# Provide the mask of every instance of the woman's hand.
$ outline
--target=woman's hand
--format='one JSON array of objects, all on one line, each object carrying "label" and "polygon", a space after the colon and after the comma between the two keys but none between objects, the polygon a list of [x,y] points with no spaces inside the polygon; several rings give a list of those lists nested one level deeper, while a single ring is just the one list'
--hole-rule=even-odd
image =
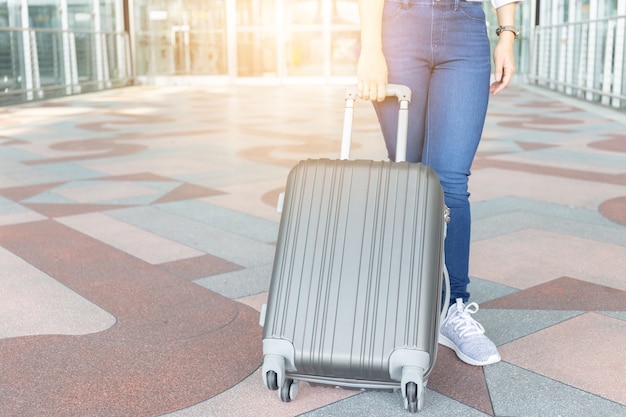
[{"label": "woman's hand", "polygon": [[357,93],[358,97],[366,100],[381,101],[385,99],[386,95],[386,90],[388,70],[385,58],[381,50],[363,51],[359,58],[357,68]]},{"label": "woman's hand", "polygon": [[495,80],[490,87],[490,93],[495,94],[505,89],[509,84],[516,70],[514,58],[514,44],[515,38],[513,33],[508,31],[503,31],[495,48],[493,57],[495,69]]}]

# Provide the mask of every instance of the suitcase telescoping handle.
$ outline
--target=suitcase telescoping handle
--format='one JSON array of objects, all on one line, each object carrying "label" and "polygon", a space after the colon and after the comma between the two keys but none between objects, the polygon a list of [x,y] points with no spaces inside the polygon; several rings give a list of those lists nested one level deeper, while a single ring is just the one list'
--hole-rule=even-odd
[{"label": "suitcase telescoping handle", "polygon": [[[386,96],[396,96],[400,104],[399,110],[397,136],[396,143],[396,162],[406,161],[406,153],[408,138],[408,108],[411,98],[411,89],[407,86],[396,84],[387,84]],[[340,160],[345,160],[349,159],[354,109],[354,104],[357,98],[356,90],[356,86],[351,86],[346,89],[345,103],[346,101]],[[442,260],[442,264],[444,283],[444,307],[441,312],[440,323],[445,319],[449,305],[449,296],[451,291],[449,275],[447,269],[444,256]],[[444,218],[444,241],[447,233],[447,223],[449,219],[449,209],[446,208]]]},{"label": "suitcase telescoping handle", "polygon": [[[400,104],[398,123],[396,150],[396,162],[406,161],[407,136],[408,126],[408,108],[411,98],[411,91],[409,87],[397,84],[387,84],[386,96],[396,96]],[[345,103],[346,101],[340,160],[349,159],[354,109],[354,104],[357,98],[356,90],[356,86],[349,86],[346,91]]]}]

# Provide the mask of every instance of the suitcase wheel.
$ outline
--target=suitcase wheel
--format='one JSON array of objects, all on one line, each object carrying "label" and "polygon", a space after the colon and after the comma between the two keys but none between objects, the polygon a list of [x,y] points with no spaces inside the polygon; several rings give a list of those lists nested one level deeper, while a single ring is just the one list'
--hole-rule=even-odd
[{"label": "suitcase wheel", "polygon": [[419,408],[418,404],[417,389],[417,385],[413,382],[408,382],[406,389],[407,395],[407,399],[406,397],[408,411],[412,413],[416,413]]},{"label": "suitcase wheel", "polygon": [[406,366],[402,368],[402,375],[401,388],[404,399],[404,406],[410,413],[415,413],[423,408],[426,382],[424,379],[424,372],[422,368],[414,366]]},{"label": "suitcase wheel", "polygon": [[262,375],[263,381],[267,388],[271,390],[278,390],[285,382],[285,362],[284,357],[277,355],[265,355],[262,370]]},{"label": "suitcase wheel", "polygon": [[274,371],[269,371],[265,374],[266,382],[266,386],[271,390],[278,390],[278,376],[276,372]]},{"label": "suitcase wheel", "polygon": [[280,387],[279,394],[280,399],[284,402],[289,402],[297,397],[299,389],[299,383],[290,378],[286,378],[283,385]]},{"label": "suitcase wheel", "polygon": [[424,387],[422,384],[411,381],[406,384],[405,388],[406,396],[404,399],[405,407],[409,412],[414,413],[422,409],[424,404]]}]

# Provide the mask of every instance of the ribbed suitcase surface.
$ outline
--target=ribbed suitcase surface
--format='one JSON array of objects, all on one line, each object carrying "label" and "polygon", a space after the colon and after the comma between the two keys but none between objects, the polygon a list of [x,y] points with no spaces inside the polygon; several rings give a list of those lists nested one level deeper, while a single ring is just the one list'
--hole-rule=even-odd
[{"label": "ribbed suitcase surface", "polygon": [[433,362],[436,350],[438,305],[437,296],[441,293],[443,228],[443,195],[437,176],[423,164],[320,159],[303,161],[293,168],[288,178],[265,322],[264,339],[284,339],[294,344],[296,373],[389,382],[389,358],[397,348],[412,348],[431,353]]}]

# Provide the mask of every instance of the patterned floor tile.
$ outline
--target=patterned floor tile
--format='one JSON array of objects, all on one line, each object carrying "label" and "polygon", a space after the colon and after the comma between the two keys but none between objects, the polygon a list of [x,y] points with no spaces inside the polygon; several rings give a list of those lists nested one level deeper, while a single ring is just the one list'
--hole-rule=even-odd
[{"label": "patterned floor tile", "polygon": [[192,156],[188,157],[166,156],[158,158],[154,157],[152,158],[140,157],[127,161],[122,158],[118,160],[85,162],[84,165],[88,168],[114,176],[132,174],[138,172],[157,172],[164,176],[174,178],[195,173],[202,173],[206,172],[206,167],[211,165],[211,160],[205,157]]},{"label": "patterned floor tile", "polygon": [[472,221],[472,242],[479,242],[528,229],[532,229],[575,237],[591,241],[596,241],[621,246],[626,246],[626,233],[621,233],[614,223],[602,216],[597,211],[568,207],[516,198],[506,197],[474,204],[472,211],[474,217]]},{"label": "patterned floor tile", "polygon": [[22,203],[23,206],[48,218],[53,218],[99,212],[124,208],[129,207],[123,204],[114,204],[110,205],[102,204],[87,204],[69,203],[65,204],[57,203],[47,203],[43,204],[33,203]]},{"label": "patterned floor tile", "polygon": [[470,292],[470,301],[475,302],[481,305],[487,301],[505,296],[520,290],[517,289],[489,281],[478,279],[480,278],[470,277],[470,283],[467,290]]},{"label": "patterned floor tile", "polygon": [[254,182],[247,184],[238,184],[226,187],[221,187],[227,194],[209,199],[211,203],[240,213],[245,213],[257,217],[263,218],[276,223],[280,221],[280,216],[277,211],[278,195],[284,191],[286,175],[278,179],[269,181]]},{"label": "patterned floor tile", "polygon": [[0,188],[6,188],[15,187],[21,185],[18,181],[8,176],[2,175],[0,173]]},{"label": "patterned floor tile", "polygon": [[[325,417],[329,416],[356,417],[370,416],[407,417],[407,411],[402,407],[402,396],[398,393],[368,391],[304,414],[299,417]],[[423,409],[418,412],[419,417],[443,417],[451,415],[469,417],[487,417],[487,414],[427,389]]]},{"label": "patterned floor tile", "polygon": [[30,198],[41,193],[47,192],[57,186],[63,184],[63,182],[56,182],[54,183],[41,184],[35,185],[31,185],[12,187],[4,188],[0,189],[0,195],[17,202]]},{"label": "patterned floor tile", "polygon": [[[571,224],[574,223],[586,223],[596,226],[607,226],[612,228],[615,234],[615,224],[609,221],[601,215],[595,210],[581,208],[570,205],[557,204],[539,200],[532,198],[526,198],[508,196],[485,200],[472,202],[472,221],[490,220],[500,215],[507,214],[519,214],[523,216],[527,216],[531,219],[543,217],[555,223],[564,220]],[[528,229],[535,224],[525,220],[520,216],[515,226],[524,226]],[[545,222],[537,223],[542,227],[549,227]],[[488,224],[482,223],[481,228]],[[534,214],[534,218],[529,216]]]},{"label": "patterned floor tile", "polygon": [[440,345],[438,350],[436,363],[432,373],[429,379],[428,387],[433,390],[450,398],[481,411],[489,415],[493,415],[492,405],[482,367],[471,366],[459,360],[453,350]]},{"label": "patterned floor tile", "polygon": [[598,313],[600,313],[608,316],[611,317],[617,318],[621,320],[626,321],[626,311],[617,312],[613,311],[602,311]]},{"label": "patterned floor tile", "polygon": [[242,267],[214,256],[207,254],[201,256],[158,264],[159,268],[182,278],[189,280],[193,280],[214,275],[217,275],[242,269]]},{"label": "patterned floor tile", "polygon": [[626,135],[614,133],[614,134],[605,135],[611,138],[591,143],[589,147],[603,150],[617,152],[626,153],[626,141],[623,139],[626,139]]},{"label": "patterned floor tile", "polygon": [[16,204],[11,203],[7,204],[0,204],[0,226],[5,225],[15,224],[41,220],[46,218],[35,211],[30,210],[23,206]]},{"label": "patterned floor tile", "polygon": [[[574,169],[581,173],[596,173],[615,176],[624,174],[623,157],[619,155],[608,155],[598,152],[583,152],[572,150],[550,148],[514,154],[502,155],[491,158],[493,161],[519,163],[531,166],[549,166],[554,169],[564,169],[562,170]],[[542,169],[538,168],[536,172],[540,173]],[[590,174],[589,179],[594,178]]]},{"label": "patterned floor tile", "polygon": [[[307,383],[300,383],[299,394],[293,402],[283,403],[279,398],[276,392],[270,391],[263,385],[261,373],[259,369],[235,387],[209,400],[172,414],[171,416],[182,417],[255,417],[267,415],[274,417],[288,417],[299,416],[306,412],[349,397],[358,394],[358,391],[350,391],[333,387],[319,386],[311,386]],[[162,417],[169,417],[168,413]]]},{"label": "patterned floor tile", "polygon": [[599,208],[600,213],[609,219],[623,226],[626,226],[626,197],[619,197],[612,199],[608,200],[602,203]]},{"label": "patterned floor tile", "polygon": [[204,253],[174,241],[155,235],[135,226],[123,222],[101,213],[91,213],[60,218],[56,221],[81,232],[122,251],[154,265],[190,258],[194,258],[203,255]]},{"label": "patterned floor tile", "polygon": [[238,265],[251,268],[266,265],[272,262],[275,250],[274,246],[254,240],[245,237],[210,225],[204,224],[181,215],[176,215],[154,207],[142,207],[129,209],[110,211],[107,215],[155,234],[228,261]]},{"label": "patterned floor tile", "polygon": [[62,415],[69,416],[102,415],[125,415],[142,416],[159,415],[197,403],[213,396],[236,384],[256,369],[261,361],[261,335],[257,311],[219,296],[53,221],[44,221],[24,225],[3,227],[0,234],[0,245],[116,317],[115,326],[102,332],[84,336],[41,336],[37,338],[13,338],[0,340],[0,350],[10,361],[0,361],[0,384],[3,388],[2,415],[9,417]]},{"label": "patterned floor tile", "polygon": [[155,201],[155,203],[163,203],[175,201],[195,199],[195,198],[210,197],[225,194],[221,191],[186,183],[179,185],[179,186],[167,194]]},{"label": "patterned floor tile", "polygon": [[[164,191],[168,192],[177,187],[177,184],[165,182],[152,184],[148,183],[127,182],[117,181],[110,182],[104,181],[77,181],[64,184],[49,191],[54,194],[59,195],[78,203],[85,204],[92,204],[96,203],[109,204],[115,204],[119,202],[122,204],[148,204],[160,198],[164,193],[163,187],[167,185],[168,189]],[[45,195],[36,200],[33,196],[26,202],[36,202],[40,203],[45,202]]]},{"label": "patterned floor tile", "polygon": [[73,181],[93,179],[102,175],[102,173],[85,168],[77,164],[68,163],[66,164],[52,164],[39,167],[40,170],[45,171],[60,177],[68,181]]},{"label": "patterned floor tile", "polygon": [[193,200],[189,201],[179,202],[158,205],[158,209],[194,220],[204,224],[216,227],[226,231],[258,241],[267,243],[275,241],[278,231],[278,217],[274,221],[270,221],[233,210],[224,208],[202,200]]},{"label": "patterned floor tile", "polygon": [[563,277],[558,279],[523,290],[483,304],[484,308],[499,309],[555,310],[611,311],[626,311],[626,291],[591,283],[568,277]]},{"label": "patterned floor tile", "polygon": [[0,246],[0,262],[4,271],[0,276],[0,285],[3,293],[0,305],[0,339],[49,334],[82,335],[101,332],[113,326],[116,321],[115,317],[76,293],[45,273],[29,264]]},{"label": "patterned floor tile", "polygon": [[[626,391],[624,387],[624,364],[623,351],[617,347],[626,346],[626,322],[594,313],[586,313],[501,347],[500,350],[504,360],[520,367],[621,404],[626,406]],[[607,380],[615,383],[607,384]]]},{"label": "patterned floor tile", "polygon": [[489,303],[480,305],[480,309],[474,317],[486,330],[486,335],[498,346],[503,345],[559,323],[584,313],[584,311],[554,310],[502,309],[493,309],[489,308]]},{"label": "patterned floor tile", "polygon": [[[505,362],[502,362],[485,368],[486,377],[496,416],[507,417],[515,416],[534,417],[586,417],[598,415],[616,417],[624,415],[626,408],[617,403],[543,376],[536,373]],[[576,364],[578,369],[580,364]]]},{"label": "patterned floor tile", "polygon": [[[606,184],[599,184],[595,182],[589,182],[566,178],[556,178],[549,176],[518,172],[512,172],[507,170],[492,168],[473,170],[471,182],[472,201],[490,200],[505,196],[513,196],[553,203],[565,206],[571,206],[596,210],[605,200],[623,196],[626,192],[626,188],[622,185]],[[576,190],[576,192],[562,193],[562,189]]]},{"label": "patterned floor tile", "polygon": [[504,236],[473,243],[470,264],[470,275],[518,288],[527,288],[564,276],[569,276],[626,291],[626,283],[623,278],[622,271],[626,270],[626,247],[619,246],[537,230],[526,230]]},{"label": "patterned floor tile", "polygon": [[607,184],[626,185],[626,174],[620,171],[616,173],[610,172],[598,172],[592,169],[570,168],[563,166],[553,166],[549,163],[541,164],[537,164],[530,162],[523,162],[512,160],[490,158],[483,160],[477,160],[473,166],[475,168],[484,168],[488,167],[505,169],[511,171],[516,171],[537,174],[546,175],[558,178],[561,177]]},{"label": "patterned floor tile", "polygon": [[262,293],[256,294],[237,299],[238,302],[245,304],[257,310],[257,311],[261,311],[263,305],[267,303],[268,292],[264,292]]},{"label": "patterned floor tile", "polygon": [[272,263],[257,267],[251,267],[241,270],[194,280],[195,283],[201,286],[224,296],[235,299],[251,296],[268,290],[270,281],[272,274]]}]

